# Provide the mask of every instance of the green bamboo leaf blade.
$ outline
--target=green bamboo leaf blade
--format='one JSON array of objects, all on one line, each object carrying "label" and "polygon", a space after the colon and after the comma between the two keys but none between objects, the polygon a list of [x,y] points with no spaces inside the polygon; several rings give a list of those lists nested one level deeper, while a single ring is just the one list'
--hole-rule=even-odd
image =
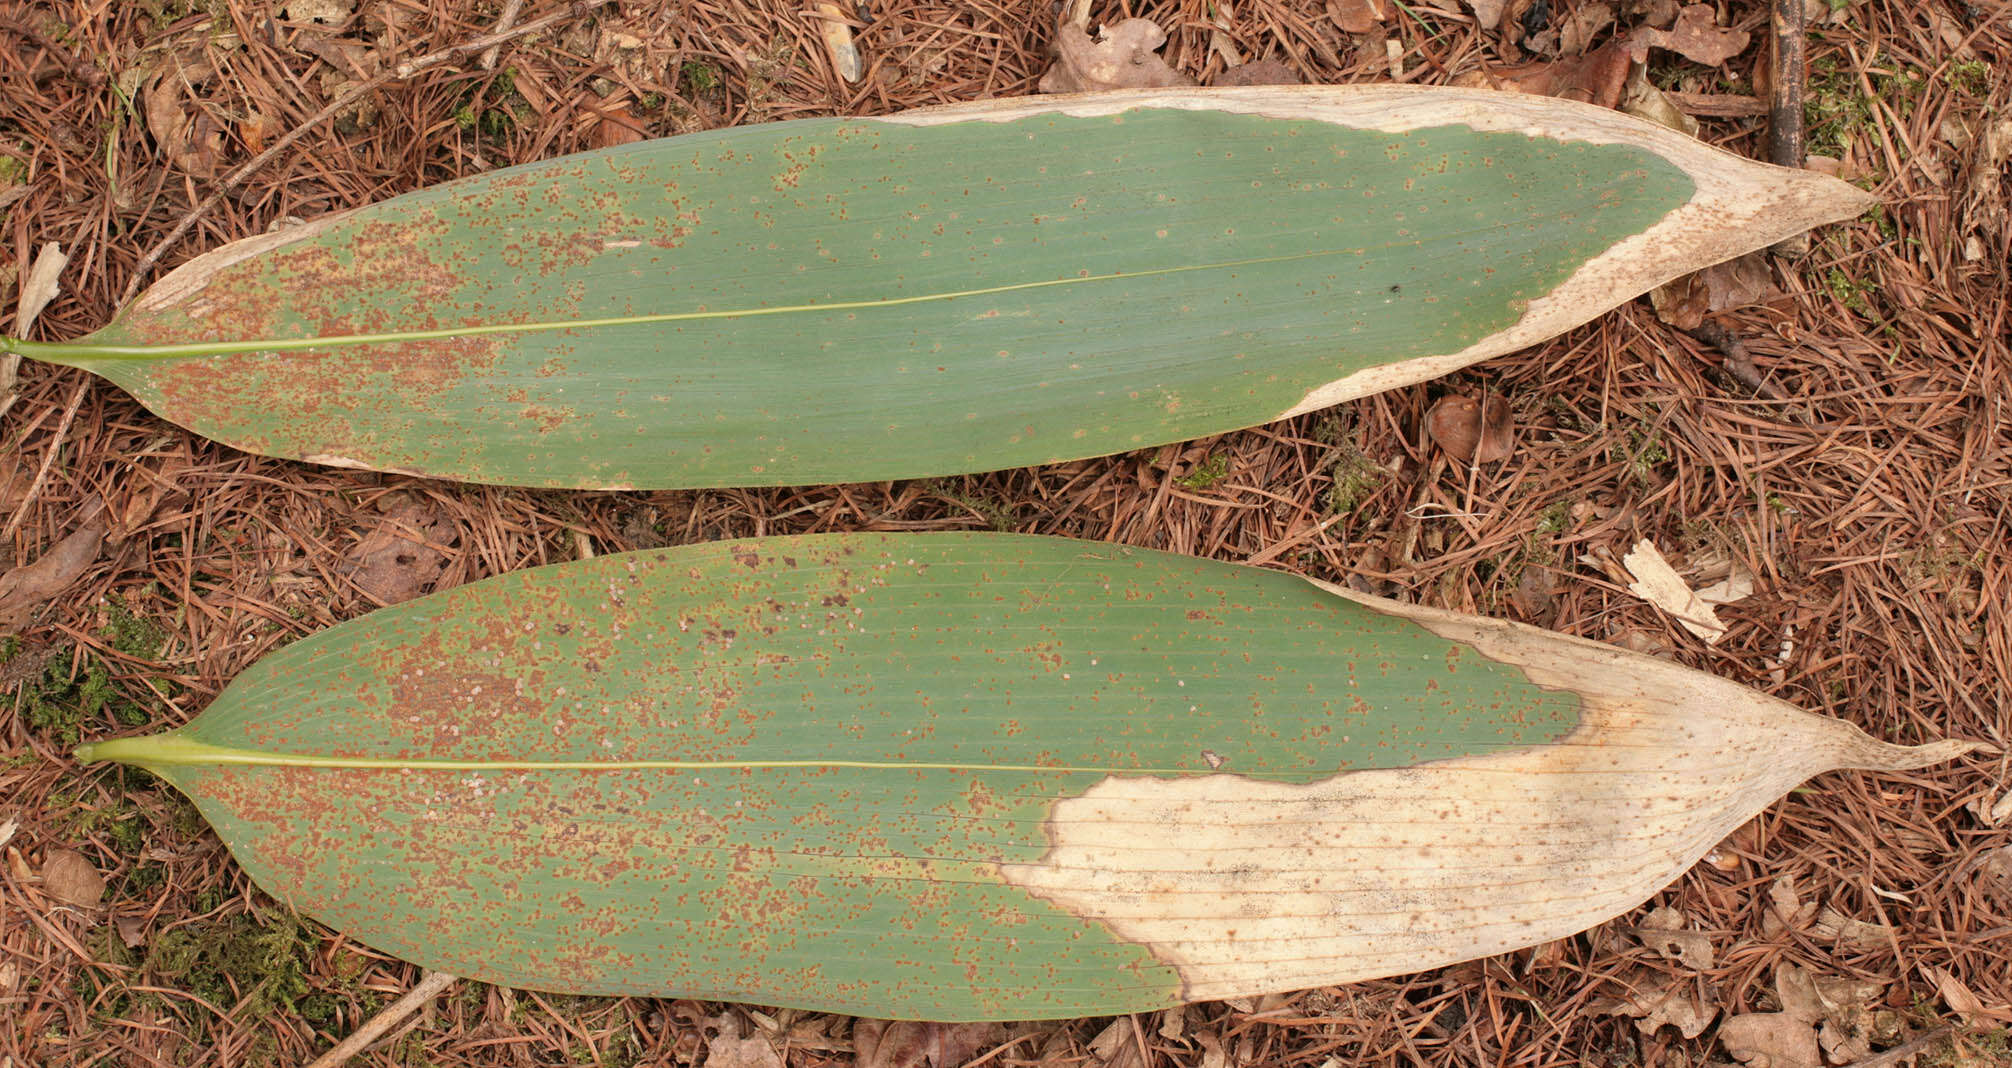
[{"label": "green bamboo leaf blade", "polygon": [[[1255,774],[1316,779],[1347,767],[1397,766],[1459,754],[1486,742],[1515,745],[1558,737],[1577,723],[1570,697],[1533,690],[1512,670],[1457,652],[1402,621],[1352,610],[1290,575],[1188,558],[1093,549],[1075,541],[955,538],[821,539],[698,546],[618,557],[619,566],[529,569],[372,614],[302,641],[246,670],[202,718],[196,740],[225,748],[345,759],[479,761],[526,756],[594,762],[633,760],[895,762],[1178,774],[1210,771],[1203,748]],[[765,730],[747,706],[773,706],[823,729],[801,737]],[[1078,736],[1077,718],[1108,707],[1119,730],[1102,752]],[[1359,698],[1389,719],[1343,743],[1331,737]],[[1399,668],[1400,658],[1423,658],[1459,679],[1423,692]],[[1517,727],[1467,722],[1469,705],[1502,705],[1528,722]],[[486,707],[493,721],[478,732],[430,711]],[[1305,707],[1276,738],[1246,725]],[[1315,694],[1313,680],[1346,679],[1344,691]],[[664,699],[687,711],[664,718]]]},{"label": "green bamboo leaf blade", "polygon": [[962,534],[804,536],[624,554],[506,575],[384,610],[295,643],[255,664],[182,731],[88,745],[78,756],[146,766],[188,793],[259,886],[354,937],[427,966],[534,990],[706,997],[907,1019],[1023,1019],[1108,1014],[1411,971],[1557,938],[1621,913],[1663,886],[1734,827],[1809,775],[1836,767],[1910,768],[1955,754],[1962,746],[1895,747],[1711,677],[1574,638],[1347,595],[1281,573],[1067,539]]},{"label": "green bamboo leaf blade", "polygon": [[1046,98],[874,119],[804,120],[640,143],[464,179],[209,253],[167,277],[99,333],[72,345],[11,344],[21,353],[91,368],[176,423],[255,453],[481,482],[591,488],[807,484],[948,474],[1081,458],[1234,429],[1438,373],[1558,333],[1672,276],[1863,208],[1864,197],[1841,182],[1752,164],[1612,112],[1465,92],[1360,87]]}]

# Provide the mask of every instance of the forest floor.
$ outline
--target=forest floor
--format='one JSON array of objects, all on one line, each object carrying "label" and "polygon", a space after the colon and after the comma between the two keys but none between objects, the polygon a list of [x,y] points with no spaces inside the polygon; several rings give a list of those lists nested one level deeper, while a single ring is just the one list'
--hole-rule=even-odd
[{"label": "forest floor", "polygon": [[[382,602],[581,554],[790,531],[990,529],[1054,533],[1268,565],[1444,608],[1517,619],[1675,659],[1907,743],[1961,736],[1997,746],[1913,774],[1827,774],[1771,807],[1643,909],[1578,937],[1423,974],[1132,1019],[1049,1022],[995,1030],[903,1029],[862,1068],[981,1057],[997,1065],[1695,1065],[1731,1061],[1726,1022],[1738,1019],[1774,1064],[2012,1065],[2012,812],[2006,686],[2012,667],[2012,395],[2007,154],[2012,148],[2012,5],[1941,0],[1818,0],[1809,32],[1808,150],[1882,199],[1880,209],[1815,234],[1806,255],[1756,260],[1759,281],[1706,320],[1744,347],[1739,359],[1633,302],[1553,341],[1442,379],[1236,434],[1082,462],[937,480],[756,491],[555,493],[460,485],[261,459],[191,436],[89,374],[28,362],[0,390],[0,821],[0,1065],[300,1065],[322,1053],[419,981],[419,970],[292,915],[252,886],[188,802],[148,776],[71,760],[76,742],[182,724],[258,656]],[[322,122],[315,112],[398,63],[494,33],[504,5],[433,0],[5,0],[0,9],[0,333],[18,334],[17,296],[47,242],[69,257],[32,337],[74,338],[107,322],[132,284],[229,240],[506,164],[713,127],[1029,94],[1053,62],[1058,16],[1051,2],[880,0],[845,7],[863,76],[839,78],[811,4],[768,0],[639,0],[601,7],[529,0],[514,19],[551,26],[375,88]],[[1143,17],[1167,30],[1166,63],[1198,81],[1473,83],[1516,63],[1559,64],[1675,14],[1671,3],[1514,0],[1494,27],[1449,0],[1097,0],[1091,24]],[[460,981],[353,1060],[356,1065],[822,1065],[851,1061],[861,1029],[850,1018],[696,1002],[549,996]],[[1721,57],[1704,46],[1652,53],[1646,76],[1718,146],[1762,157],[1769,30],[1765,5],[1728,0],[1704,12],[1751,41]],[[1694,585],[1751,575],[1751,592],[1719,608],[1727,633],[1709,646],[1630,592],[1619,558],[1651,540]],[[1448,393],[1506,401],[1515,441],[1508,458],[1473,466],[1446,457],[1424,430],[1426,410]],[[1684,938],[1639,937],[1667,919]]]}]

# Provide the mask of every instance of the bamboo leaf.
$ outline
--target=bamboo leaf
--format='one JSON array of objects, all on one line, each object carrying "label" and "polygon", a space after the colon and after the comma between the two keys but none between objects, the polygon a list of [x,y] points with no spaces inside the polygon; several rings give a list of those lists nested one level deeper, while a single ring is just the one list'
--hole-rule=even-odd
[{"label": "bamboo leaf", "polygon": [[90,338],[55,345],[0,339],[0,348],[91,369],[193,431],[262,454],[481,482],[590,488],[806,484],[946,474],[1081,458],[1250,426],[1443,373],[1550,337],[1677,276],[1866,208],[1866,195],[1832,178],[1750,162],[1622,114],[1550,98],[1449,89],[1284,86],[1169,90],[987,102],[881,118],[803,120],[630,144],[465,179],[222,248],[184,264]]},{"label": "bamboo leaf", "polygon": [[1110,1014],[1413,971],[1563,937],[1629,909],[1671,881],[1725,835],[1807,776],[1838,767],[1914,768],[1964,752],[1961,742],[1902,749],[1727,682],[1666,662],[1526,627],[1361,597],[1278,572],[1095,543],[1011,535],[811,535],[648,551],[513,573],[380,611],[301,641],[255,664],[183,730],[83,747],[78,757],[142,765],[188,793],[254,879],[271,894],[375,947],[460,975],[544,990],[718,998],[899,1018],[981,1020]]}]

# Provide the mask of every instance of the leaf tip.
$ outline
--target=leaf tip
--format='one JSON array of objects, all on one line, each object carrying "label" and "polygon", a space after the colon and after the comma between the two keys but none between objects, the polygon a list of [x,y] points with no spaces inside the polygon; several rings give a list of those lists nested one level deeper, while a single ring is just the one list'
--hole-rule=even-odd
[{"label": "leaf tip", "polygon": [[1956,759],[1985,746],[1980,742],[1958,739],[1947,739],[1913,746],[1893,744],[1879,741],[1853,728],[1850,736],[1841,739],[1840,766],[1871,771],[1905,771],[1926,767]]},{"label": "leaf tip", "polygon": [[1789,173],[1801,180],[1811,199],[1820,206],[1824,222],[1837,222],[1857,217],[1884,203],[1883,198],[1873,192],[1832,176],[1813,171],[1789,169]]},{"label": "leaf tip", "polygon": [[1840,182],[1845,188],[1837,194],[1841,205],[1848,205],[1851,211],[1850,217],[1862,215],[1884,204],[1884,198],[1873,192],[1839,179],[1832,179]]}]

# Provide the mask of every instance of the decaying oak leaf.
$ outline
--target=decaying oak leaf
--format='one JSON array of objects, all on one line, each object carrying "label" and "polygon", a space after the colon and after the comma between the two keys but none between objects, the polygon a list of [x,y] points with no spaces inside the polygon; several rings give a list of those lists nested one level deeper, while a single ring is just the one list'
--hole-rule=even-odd
[{"label": "decaying oak leaf", "polygon": [[1622,90],[1620,110],[1643,120],[1678,131],[1690,137],[1699,137],[1700,127],[1696,119],[1683,111],[1658,87],[1648,79],[1646,64],[1636,62],[1630,64],[1628,76]]},{"label": "decaying oak leaf", "polygon": [[1772,937],[1785,931],[1802,931],[1812,922],[1818,905],[1813,902],[1806,903],[1801,900],[1792,873],[1775,878],[1768,890],[1768,902],[1762,917],[1762,933]]},{"label": "decaying oak leaf", "polygon": [[98,559],[109,528],[108,518],[103,514],[101,502],[93,501],[90,513],[70,533],[31,562],[14,568],[0,575],[0,631],[9,631],[26,621],[34,608],[68,590]]},{"label": "decaying oak leaf", "polygon": [[1568,13],[1558,26],[1558,51],[1565,56],[1584,55],[1596,34],[1614,24],[1614,9],[1610,3],[1582,3]]},{"label": "decaying oak leaf", "polygon": [[1684,5],[1678,13],[1673,26],[1666,30],[1647,26],[1639,28],[1629,36],[1630,47],[1636,63],[1645,62],[1651,47],[1675,52],[1694,62],[1710,67],[1716,67],[1744,51],[1751,39],[1747,31],[1718,26],[1715,7],[1708,3]]},{"label": "decaying oak leaf", "polygon": [[[293,46],[323,61],[314,73],[322,94],[328,100],[335,100],[379,74],[386,65],[386,44],[382,38],[374,45],[355,37],[303,31],[293,41]],[[381,116],[376,94],[364,94],[348,104],[333,117],[337,128],[346,132],[368,129],[375,126]],[[393,4],[370,5],[370,13],[387,12],[399,8]]]},{"label": "decaying oak leaf", "polygon": [[1628,990],[1624,995],[1595,1002],[1590,1010],[1599,1015],[1631,1017],[1640,1033],[1652,1035],[1663,1026],[1673,1026],[1686,1039],[1696,1038],[1706,1030],[1719,1013],[1717,1008],[1702,1001],[1693,991],[1694,983],[1638,968],[1626,981]]},{"label": "decaying oak leaf", "polygon": [[[1990,794],[1978,796],[1966,804],[1965,808],[1985,826],[1995,826],[2012,822],[2012,790],[2008,790],[1994,801]],[[0,462],[0,510],[4,510],[4,503],[7,499],[7,472],[4,462]]]},{"label": "decaying oak leaf", "polygon": [[1506,0],[1495,28],[1498,38],[1498,48],[1506,55],[1516,55],[1519,51],[1533,54],[1556,55],[1556,34],[1550,29],[1557,7],[1548,0]]},{"label": "decaying oak leaf", "polygon": [[1595,36],[1614,22],[1614,9],[1609,3],[1590,2],[1578,5],[1526,35],[1520,42],[1520,47],[1527,52],[1553,59],[1583,55]]},{"label": "decaying oak leaf", "polygon": [[1741,1062],[1771,1068],[1822,1068],[1827,1063],[1846,1063],[1870,1055],[1874,1020],[1871,1004],[1886,990],[1883,982],[1819,977],[1807,969],[1785,961],[1776,965],[1774,988],[1780,1011],[1731,1016],[1720,1029],[1717,1037],[1730,1054]]},{"label": "decaying oak leaf", "polygon": [[1513,454],[1515,443],[1512,412],[1506,399],[1498,394],[1488,394],[1479,400],[1463,394],[1447,394],[1439,399],[1427,413],[1426,427],[1431,440],[1450,456],[1461,461],[1482,464],[1500,461]]},{"label": "decaying oak leaf", "polygon": [[1111,1015],[1400,974],[1544,943],[1625,913],[1690,868],[1709,846],[1809,776],[1837,768],[1912,769],[1968,751],[1962,742],[1904,748],[1683,666],[1532,628],[1372,598],[1281,572],[1092,542],[999,534],[788,536],[617,554],[503,575],[379,611],[291,644],[243,672],[197,719],[177,732],[85,745],[78,757],[145,766],[191,797],[253,879],[279,899],[377,948],[450,973],[533,990],[701,997],[945,1023]]},{"label": "decaying oak leaf", "polygon": [[1556,583],[1554,569],[1530,562],[1524,566],[1510,595],[1511,602],[1523,621],[1534,623],[1541,626],[1548,625],[1557,612],[1554,598]]},{"label": "decaying oak leaf", "polygon": [[[1623,20],[1629,24],[1666,29],[1673,25],[1678,15],[1679,5],[1678,0],[1623,0]],[[1806,0],[1806,2],[1827,3],[1829,0]]]},{"label": "decaying oak leaf", "polygon": [[269,137],[280,132],[280,120],[275,116],[259,109],[254,108],[244,113],[237,124],[237,133],[249,153],[256,155],[264,151]]},{"label": "decaying oak leaf", "polygon": [[1651,911],[1631,933],[1646,947],[1666,959],[1700,971],[1707,971],[1713,966],[1714,952],[1709,936],[1702,932],[1685,929],[1685,917],[1681,911],[1666,905]]},{"label": "decaying oak leaf", "polygon": [[1150,19],[1129,18],[1102,29],[1094,40],[1085,29],[1067,21],[1059,27],[1056,42],[1057,60],[1039,82],[1039,91],[1046,93],[1096,92],[1117,89],[1146,89],[1194,85],[1193,79],[1169,67],[1156,51],[1166,43],[1166,33]]},{"label": "decaying oak leaf", "polygon": [[1824,1000],[1818,990],[1815,975],[1803,967],[1787,962],[1780,962],[1775,967],[1775,993],[1782,1012],[1802,1021],[1814,1024],[1823,1018],[1825,1010]]},{"label": "decaying oak leaf", "polygon": [[641,121],[632,114],[630,103],[626,100],[608,107],[594,110],[594,123],[592,129],[592,141],[596,147],[605,148],[638,142],[646,138],[647,134]]},{"label": "decaying oak leaf", "polygon": [[1326,0],[1326,12],[1343,31],[1352,34],[1365,34],[1388,18],[1391,10],[1391,0]]},{"label": "decaying oak leaf", "polygon": [[1503,11],[1509,0],[1463,0],[1464,4],[1474,13],[1476,25],[1483,30],[1493,30],[1501,23]]},{"label": "decaying oak leaf", "polygon": [[1680,330],[1695,330],[1708,316],[1737,308],[1766,302],[1780,296],[1764,253],[1754,252],[1708,267],[1701,271],[1686,275],[1651,291],[1650,302],[1660,319]]},{"label": "decaying oak leaf", "polygon": [[745,1037],[738,1036],[734,1021],[730,1020],[709,1042],[704,1068],[785,1068],[785,1062],[767,1035],[758,1032]]},{"label": "decaying oak leaf", "polygon": [[1847,949],[1865,950],[1891,946],[1896,942],[1894,930],[1890,925],[1865,921],[1845,915],[1829,906],[1823,906],[1810,925],[1810,936],[1818,941]]},{"label": "decaying oak leaf", "polygon": [[1632,64],[1626,46],[1619,41],[1612,41],[1589,53],[1562,59],[1483,69],[1462,75],[1456,80],[1459,85],[1576,100],[1611,109],[1619,108]]},{"label": "decaying oak leaf", "polygon": [[458,528],[421,497],[401,493],[388,495],[377,502],[378,513],[367,532],[345,556],[349,576],[371,599],[384,606],[414,599],[438,581],[448,565],[447,551],[460,541]]},{"label": "decaying oak leaf", "polygon": [[1424,380],[1550,338],[1677,276],[1864,209],[1867,195],[1831,178],[1754,163],[1612,111],[1535,96],[1390,85],[1175,89],[1004,99],[883,117],[810,119],[646,141],[479,175],[217,249],[171,272],[91,338],[56,344],[0,338],[0,350],[84,367],[117,382],[163,417],[243,449],[333,465],[492,483],[581,488],[785,485],[936,476],[1075,459],[1228,432]]},{"label": "decaying oak leaf", "polygon": [[139,100],[149,134],[172,164],[196,177],[211,178],[217,174],[224,149],[225,126],[208,102],[207,83],[217,75],[217,61],[210,49],[216,45],[205,44],[166,51],[147,68],[126,77],[125,84]]},{"label": "decaying oak leaf", "polygon": [[1776,970],[1777,997],[1783,1012],[1816,1027],[1818,1044],[1832,1064],[1845,1064],[1870,1055],[1873,1036],[1876,1026],[1872,1006],[1886,989],[1886,982],[1853,980],[1839,977],[1822,977],[1805,968],[1783,962]]},{"label": "decaying oak leaf", "polygon": [[1736,1061],[1760,1068],[1825,1068],[1816,1031],[1810,1023],[1787,1012],[1744,1013],[1730,1017],[1720,1026],[1717,1035],[1719,1042]]},{"label": "decaying oak leaf", "polygon": [[975,1056],[994,1045],[1004,1037],[1004,1030],[998,1023],[988,1022],[950,1024],[922,1021],[890,1021],[862,1018],[854,1023],[855,1068],[961,1068]]},{"label": "decaying oak leaf", "polygon": [[[1102,1028],[1089,1042],[1089,1051],[1093,1055],[1088,1068],[1148,1068],[1138,1026],[1131,1016],[1114,1019]],[[1205,1065],[1211,1060],[1205,1052],[1203,1059]]]},{"label": "decaying oak leaf", "polygon": [[62,848],[51,848],[46,852],[41,873],[42,889],[48,896],[61,903],[77,907],[95,907],[101,900],[106,888],[105,880],[88,858],[73,850]]}]

